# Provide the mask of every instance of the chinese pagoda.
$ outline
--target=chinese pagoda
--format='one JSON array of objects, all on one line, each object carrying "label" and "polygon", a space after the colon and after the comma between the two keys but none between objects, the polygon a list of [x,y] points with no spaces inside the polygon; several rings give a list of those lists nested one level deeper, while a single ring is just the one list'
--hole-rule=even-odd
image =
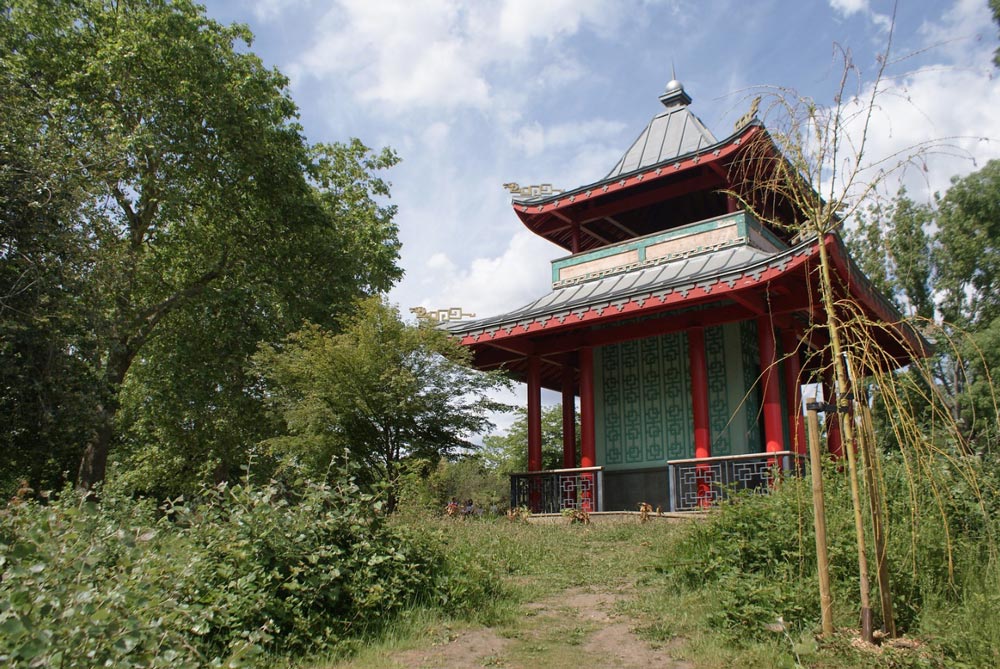
[{"label": "chinese pagoda", "polygon": [[[443,325],[471,350],[477,369],[503,369],[527,384],[528,473],[512,476],[512,506],[527,505],[537,512],[577,506],[590,510],[635,510],[641,502],[670,511],[698,508],[731,487],[766,487],[776,467],[795,468],[806,452],[799,387],[808,379],[822,383],[829,362],[817,353],[825,348],[812,324],[824,321],[815,275],[822,243],[835,263],[839,289],[857,303],[873,321],[888,324],[882,344],[888,357],[903,365],[922,343],[913,331],[896,325],[902,317],[856,268],[837,234],[802,239],[790,235],[798,212],[777,196],[753,206],[790,226],[768,227],[739,205],[755,198],[750,163],[762,160],[762,145],[781,158],[763,125],[751,113],[730,136],[719,141],[689,109],[691,98],[675,79],[659,98],[663,106],[603,180],[571,190],[523,189],[513,197],[513,210],[527,228],[571,254],[551,262],[552,291],[522,308],[486,319],[451,322]],[[541,388],[563,393],[564,470],[541,472]],[[575,403],[580,398],[580,453],[576,450]],[[840,449],[834,429],[829,441],[832,452]]]}]

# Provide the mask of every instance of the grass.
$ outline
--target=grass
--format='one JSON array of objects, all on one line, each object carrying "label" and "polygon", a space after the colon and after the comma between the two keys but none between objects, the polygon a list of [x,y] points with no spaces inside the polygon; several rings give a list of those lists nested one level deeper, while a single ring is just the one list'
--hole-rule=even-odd
[{"label": "grass", "polygon": [[[400,666],[440,649],[460,645],[462,636],[481,634],[498,643],[497,650],[483,654],[472,648],[468,652],[478,664],[461,666],[515,667],[544,666],[549,669],[577,666],[584,656],[594,666],[604,666],[592,647],[595,636],[608,625],[626,621],[635,644],[665,651],[669,657],[700,669],[731,667],[845,669],[885,667],[950,667],[934,643],[914,649],[858,650],[849,630],[819,642],[811,629],[790,629],[742,635],[718,627],[718,611],[724,598],[718,581],[681,585],[669,563],[692,559],[690,544],[681,549],[686,526],[655,522],[582,526],[517,524],[502,520],[451,520],[428,518],[399,520],[443,542],[451,556],[488,568],[505,586],[495,601],[463,617],[449,617],[416,606],[393,623],[382,638],[357,649],[353,657],[320,658],[304,665],[315,669],[381,669]],[[611,622],[585,618],[578,609],[562,604],[570,594],[585,592],[615,593]],[[842,625],[855,615],[848,607],[837,610],[836,622]],[[608,654],[603,661],[610,666],[615,658]]]}]

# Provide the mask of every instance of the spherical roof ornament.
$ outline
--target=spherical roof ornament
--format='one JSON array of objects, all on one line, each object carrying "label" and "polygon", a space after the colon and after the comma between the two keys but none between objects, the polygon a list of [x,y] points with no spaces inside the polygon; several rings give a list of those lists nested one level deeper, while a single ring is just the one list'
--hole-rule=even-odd
[{"label": "spherical roof ornament", "polygon": [[691,103],[692,99],[685,91],[682,83],[677,79],[675,70],[672,63],[671,71],[672,78],[667,84],[664,94],[659,97],[662,104],[669,109],[674,107],[685,106]]}]

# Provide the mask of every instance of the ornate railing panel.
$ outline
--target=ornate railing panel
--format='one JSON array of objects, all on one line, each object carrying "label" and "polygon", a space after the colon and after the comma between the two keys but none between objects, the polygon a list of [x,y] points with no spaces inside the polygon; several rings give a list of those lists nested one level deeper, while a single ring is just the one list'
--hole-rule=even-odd
[{"label": "ornate railing panel", "polygon": [[564,509],[580,509],[588,511],[603,511],[603,467],[591,467],[510,474],[510,500],[511,508],[527,507],[534,513],[559,513]]},{"label": "ornate railing panel", "polygon": [[734,492],[748,490],[765,494],[778,478],[787,474],[801,474],[804,469],[805,456],[789,451],[668,461],[668,474],[670,485],[670,511],[688,511],[710,506]]}]

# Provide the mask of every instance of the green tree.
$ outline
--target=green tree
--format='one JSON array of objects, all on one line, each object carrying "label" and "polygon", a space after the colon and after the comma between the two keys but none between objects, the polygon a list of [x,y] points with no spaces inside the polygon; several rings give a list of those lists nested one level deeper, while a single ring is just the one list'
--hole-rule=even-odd
[{"label": "green tree", "polygon": [[907,194],[905,188],[901,188],[892,202],[875,204],[857,216],[856,226],[846,234],[853,256],[877,288],[893,300],[901,311],[925,319],[933,319],[935,310],[930,287],[932,270],[931,240],[927,232],[935,214],[929,205],[915,203]]},{"label": "green tree", "polygon": [[[989,6],[993,16],[994,22],[1000,25],[1000,0],[989,0]],[[1000,67],[1000,46],[994,52],[994,57],[993,62],[996,67]]]},{"label": "green tree", "polygon": [[8,69],[0,68],[0,203],[0,415],[4,416],[4,429],[0,431],[0,492],[14,488],[23,477],[36,489],[42,481],[58,481],[63,473],[79,465],[79,447],[91,428],[89,410],[95,399],[93,373],[79,352],[88,351],[93,343],[80,328],[82,297],[88,291],[83,279],[86,243],[72,223],[78,208],[80,172],[62,170],[70,147],[58,137],[39,132],[45,122],[41,102],[22,87],[12,85]]},{"label": "green tree", "polygon": [[991,160],[980,170],[961,178],[953,178],[949,189],[939,202],[937,219],[938,231],[935,237],[934,261],[937,277],[937,288],[943,292],[941,310],[944,321],[965,327],[978,328],[987,326],[1000,315],[1000,160]]},{"label": "green tree", "polygon": [[[92,346],[63,345],[97,378],[91,404],[92,424],[77,477],[84,488],[103,480],[123,401],[127,401],[128,433],[137,449],[166,436],[166,447],[191,447],[173,458],[204,457],[208,443],[224,431],[223,451],[242,439],[233,420],[251,401],[254,393],[244,369],[258,339],[275,341],[308,318],[327,325],[357,296],[387,289],[400,276],[393,208],[381,204],[388,186],[371,173],[396,162],[390,151],[374,155],[360,143],[309,148],[302,137],[284,77],[246,50],[253,38],[245,26],[223,26],[205,17],[202,8],[189,0],[83,0],[64,4],[15,0],[1,14],[0,73],[17,98],[36,101],[37,116],[28,142],[67,147],[51,170],[72,180],[73,207],[58,219],[60,229],[74,231],[83,248],[79,293],[60,292],[59,299],[81,305],[73,321]],[[222,469],[233,459],[211,453]]]},{"label": "green tree", "polygon": [[[491,468],[502,474],[527,471],[527,445],[528,441],[527,422],[527,411],[523,407],[516,409],[517,417],[506,432],[500,435],[489,435],[484,438],[482,455]],[[557,404],[542,408],[541,418],[542,436],[542,468],[546,470],[563,468],[562,405]],[[579,417],[577,414],[576,441],[575,452],[579,455],[580,441]]]},{"label": "green tree", "polygon": [[255,359],[263,377],[267,398],[285,425],[285,433],[264,443],[277,457],[288,458],[323,476],[333,459],[342,458],[362,465],[366,484],[385,483],[390,486],[389,505],[394,509],[396,497],[392,487],[397,481],[403,459],[423,459],[433,462],[460,449],[475,449],[470,437],[491,427],[490,414],[507,408],[488,394],[508,384],[503,375],[479,373],[468,366],[469,353],[443,331],[425,323],[415,326],[404,323],[397,310],[374,296],[358,302],[355,313],[342,321],[342,333],[336,334],[312,324],[290,335],[278,346],[263,346]]}]

